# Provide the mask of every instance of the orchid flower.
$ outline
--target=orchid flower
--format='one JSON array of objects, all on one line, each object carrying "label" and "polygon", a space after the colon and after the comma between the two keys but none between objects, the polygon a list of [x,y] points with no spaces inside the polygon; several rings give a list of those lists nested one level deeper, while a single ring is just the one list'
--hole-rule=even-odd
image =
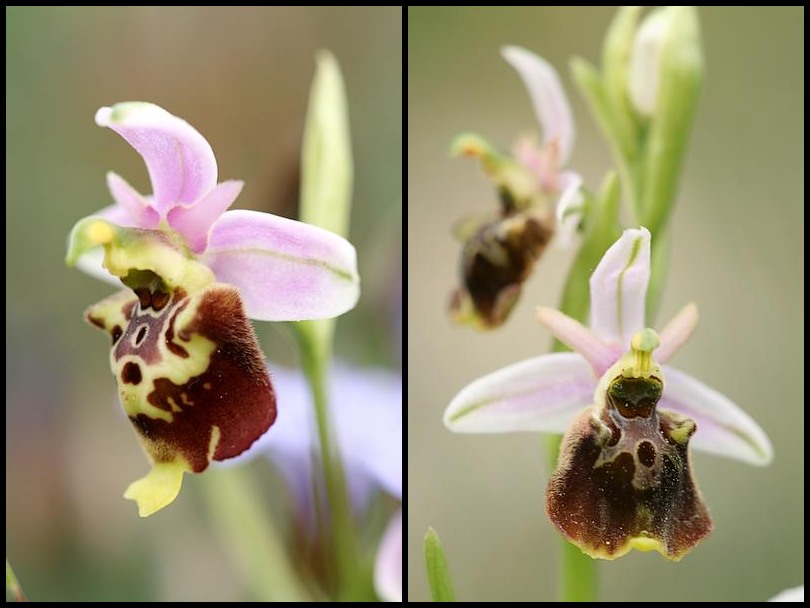
[{"label": "orchid flower", "polygon": [[478,329],[493,329],[505,321],[519,298],[522,283],[528,278],[536,261],[556,233],[560,242],[567,242],[577,225],[582,198],[579,192],[583,180],[577,173],[561,170],[569,158],[574,145],[575,131],[571,110],[557,73],[548,62],[527,50],[511,46],[502,48],[502,55],[515,69],[527,87],[543,132],[543,142],[539,146],[534,138],[523,136],[515,145],[511,156],[504,155],[479,136],[467,133],[458,137],[452,147],[452,153],[479,159],[487,175],[495,182],[501,202],[500,212],[494,216],[467,219],[458,226],[457,234],[464,242],[461,263],[462,286],[453,293],[450,306],[452,318],[457,322],[469,324]]},{"label": "orchid flower", "polygon": [[242,181],[217,182],[217,165],[210,144],[188,123],[153,104],[130,101],[97,111],[96,124],[114,129],[144,158],[154,193],[143,197],[114,172],[106,178],[114,204],[77,223],[71,234],[67,261],[91,274],[128,288],[87,309],[86,319],[112,336],[111,366],[119,386],[120,399],[153,466],[149,474],[130,485],[124,496],[137,501],[141,517],[149,515],[171,503],[179,493],[183,472],[202,472],[212,460],[225,460],[243,452],[272,425],[276,416],[275,394],[248,318],[279,321],[334,317],[352,308],[360,295],[355,250],[346,240],[324,229],[268,214],[244,210],[226,211],[241,191]]},{"label": "orchid flower", "polygon": [[678,559],[710,531],[711,522],[691,474],[688,445],[704,451],[762,466],[772,461],[772,446],[760,426],[730,399],[683,372],[663,365],[689,338],[697,322],[697,307],[690,303],[658,334],[644,326],[645,299],[650,275],[650,232],[642,228],[627,231],[609,248],[591,277],[591,329],[555,310],[542,307],[537,314],[541,323],[576,352],[547,354],[506,367],[472,382],[453,399],[443,417],[448,429],[458,432],[500,432],[517,431],[566,432],[557,468],[549,484],[546,508],[553,522],[569,540],[591,556],[612,559],[634,549],[658,551],[670,559]]}]

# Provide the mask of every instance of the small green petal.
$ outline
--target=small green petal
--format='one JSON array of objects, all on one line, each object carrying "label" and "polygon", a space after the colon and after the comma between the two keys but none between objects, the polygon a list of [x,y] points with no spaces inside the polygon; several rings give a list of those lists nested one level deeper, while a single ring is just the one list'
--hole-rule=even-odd
[{"label": "small green petal", "polygon": [[472,133],[465,133],[456,137],[451,144],[450,151],[451,156],[462,156],[479,160],[486,175],[492,179],[498,187],[502,197],[508,197],[502,202],[507,211],[525,209],[536,202],[538,191],[536,178],[526,169],[510,157],[503,154],[483,137]]},{"label": "small green petal", "polygon": [[123,283],[132,289],[151,287],[150,283],[157,277],[164,287],[170,290],[176,287],[181,287],[194,294],[215,281],[213,272],[204,265],[193,260],[177,236],[163,231],[121,227],[99,217],[91,216],[78,221],[71,232],[66,263],[72,267],[84,253],[95,247],[104,247],[104,266],[112,275],[120,278]]},{"label": "small green petal", "polygon": [[66,263],[69,267],[73,267],[81,256],[92,248],[103,245],[108,245],[118,238],[118,227],[102,218],[91,216],[78,221],[71,231],[69,238],[68,252],[66,258]]},{"label": "small green petal", "polygon": [[151,515],[172,503],[176,498],[180,491],[184,472],[189,470],[187,464],[179,459],[175,461],[156,463],[148,474],[135,482],[131,483],[124,494],[124,498],[136,501],[140,517],[146,517]]}]

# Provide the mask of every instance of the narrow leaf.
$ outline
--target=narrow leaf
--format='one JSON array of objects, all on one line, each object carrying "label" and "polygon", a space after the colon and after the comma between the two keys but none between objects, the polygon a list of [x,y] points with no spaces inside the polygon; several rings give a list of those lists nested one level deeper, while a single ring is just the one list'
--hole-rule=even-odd
[{"label": "narrow leaf", "polygon": [[450,578],[447,561],[442,544],[436,531],[431,527],[425,535],[424,546],[425,559],[429,583],[432,597],[434,601],[441,602],[452,602],[456,601]]}]

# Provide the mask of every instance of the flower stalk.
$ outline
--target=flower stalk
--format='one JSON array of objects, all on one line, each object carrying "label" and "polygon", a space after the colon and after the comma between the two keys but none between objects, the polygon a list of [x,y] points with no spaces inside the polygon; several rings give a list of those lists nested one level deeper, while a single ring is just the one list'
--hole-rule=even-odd
[{"label": "flower stalk", "polygon": [[[299,219],[345,236],[348,232],[352,181],[352,161],[344,83],[337,61],[329,52],[322,52],[318,57],[316,74],[312,89],[302,152],[302,194]],[[292,324],[299,347],[302,368],[311,388],[329,511],[328,521],[322,514],[321,522],[330,528],[334,564],[336,568],[338,599],[352,598],[361,582],[358,569],[359,555],[344,470],[330,424],[326,386],[332,354],[335,323],[333,319],[315,321],[300,321]]]},{"label": "flower stalk", "polygon": [[[696,7],[659,7],[642,16],[642,7],[621,7],[605,36],[600,70],[578,57],[570,63],[574,80],[608,142],[617,170],[609,174],[595,196],[577,184],[576,220],[581,246],[565,285],[559,309],[539,308],[537,318],[556,337],[552,353],[516,363],[475,380],[459,392],[445,411],[444,424],[455,432],[537,431],[554,434],[547,438],[553,470],[547,489],[547,515],[563,535],[560,596],[564,601],[593,601],[596,596],[596,558],[615,559],[634,549],[657,552],[677,562],[711,532],[712,522],[691,468],[691,447],[759,466],[768,465],[774,454],[769,440],[757,423],[727,397],[665,363],[690,337],[697,323],[697,306],[688,303],[658,334],[647,326],[660,301],[667,258],[667,223],[674,202],[703,77],[703,55]],[[519,255],[538,257],[525,240],[514,238],[515,210],[548,204],[545,187],[553,191],[555,172],[571,150],[553,129],[539,150],[521,143],[513,157],[493,153],[483,140],[467,137],[456,144],[459,152],[479,158],[485,171],[498,186],[503,206],[500,222],[484,226],[501,240],[484,231],[473,233],[476,240],[467,240],[462,275],[479,313],[488,313],[491,328],[500,324],[512,308],[532,264],[516,265]],[[561,104],[553,68],[524,50],[507,47],[504,56],[523,77],[544,126],[573,124]],[[630,228],[623,231],[618,216],[620,185],[630,216]],[[540,190],[525,187],[526,175],[539,177]],[[567,216],[566,205],[558,204],[557,222]],[[502,272],[483,274],[485,262]],[[482,283],[491,289],[481,298]],[[496,263],[508,258],[514,266]]]}]

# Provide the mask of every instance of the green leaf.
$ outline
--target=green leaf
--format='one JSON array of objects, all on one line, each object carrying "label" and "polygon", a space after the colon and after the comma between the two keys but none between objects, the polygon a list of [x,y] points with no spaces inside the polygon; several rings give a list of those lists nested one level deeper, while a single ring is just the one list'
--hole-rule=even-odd
[{"label": "green leaf", "polygon": [[456,601],[449,574],[447,560],[439,536],[433,528],[429,528],[425,536],[424,545],[425,560],[430,588],[433,601],[440,602],[452,602]]}]

